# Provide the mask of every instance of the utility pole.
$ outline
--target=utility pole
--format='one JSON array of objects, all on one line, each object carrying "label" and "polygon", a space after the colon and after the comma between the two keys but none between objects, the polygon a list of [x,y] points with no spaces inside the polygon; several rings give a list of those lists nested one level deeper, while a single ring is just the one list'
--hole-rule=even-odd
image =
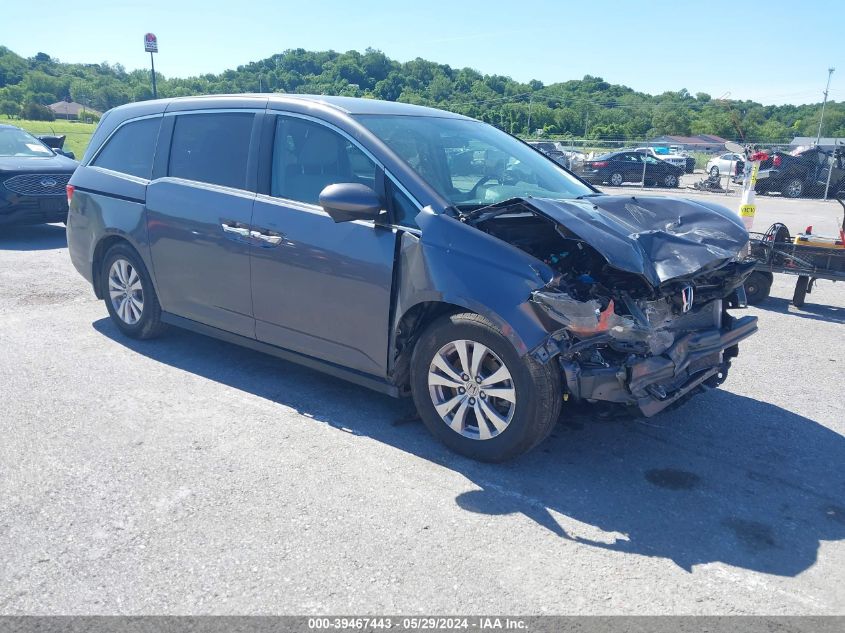
[{"label": "utility pole", "polygon": [[528,130],[527,131],[527,138],[531,138],[531,117],[533,101],[533,91],[530,96],[529,102],[529,106],[527,126]]},{"label": "utility pole", "polygon": [[830,67],[828,70],[828,78],[826,88],[824,92],[824,97],[819,126],[818,131],[816,146],[818,146],[820,142],[821,135],[826,103],[828,96],[830,83],[832,75],[836,68]]}]

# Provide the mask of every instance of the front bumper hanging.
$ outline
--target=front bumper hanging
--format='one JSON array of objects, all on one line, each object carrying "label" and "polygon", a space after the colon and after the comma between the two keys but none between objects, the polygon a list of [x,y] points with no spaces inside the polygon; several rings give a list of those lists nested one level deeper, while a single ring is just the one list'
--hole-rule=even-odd
[{"label": "front bumper hanging", "polygon": [[634,358],[621,365],[586,369],[563,354],[558,357],[565,378],[568,393],[574,400],[601,401],[637,406],[645,416],[651,417],[710,379],[719,382],[724,379],[730,360],[738,354],[737,344],[757,331],[757,317],[747,316],[740,318],[726,317],[723,327],[693,332],[676,340],[672,346],[661,354],[649,357]]}]

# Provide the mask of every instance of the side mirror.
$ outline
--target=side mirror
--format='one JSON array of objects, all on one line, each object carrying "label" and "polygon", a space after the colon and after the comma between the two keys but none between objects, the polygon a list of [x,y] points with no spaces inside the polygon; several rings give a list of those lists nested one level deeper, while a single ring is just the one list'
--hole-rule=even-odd
[{"label": "side mirror", "polygon": [[351,183],[339,183],[329,185],[322,190],[319,196],[319,202],[322,207],[336,223],[357,220],[374,220],[379,214],[382,208],[382,202],[373,189],[363,184]]},{"label": "side mirror", "polygon": [[55,151],[60,154],[66,157],[71,159],[75,159],[75,155],[74,152],[61,149],[56,149]]}]

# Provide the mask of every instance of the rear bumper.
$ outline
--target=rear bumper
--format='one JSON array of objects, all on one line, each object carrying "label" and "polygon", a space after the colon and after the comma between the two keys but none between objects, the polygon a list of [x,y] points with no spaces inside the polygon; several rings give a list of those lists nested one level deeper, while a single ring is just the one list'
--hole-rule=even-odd
[{"label": "rear bumper", "polygon": [[727,316],[721,329],[715,328],[691,333],[679,339],[664,354],[631,359],[623,365],[597,368],[584,368],[577,363],[561,357],[559,361],[565,378],[568,392],[575,400],[602,401],[635,406],[647,417],[653,416],[696,388],[709,379],[721,380],[720,374],[726,374],[730,359],[738,355],[737,343],[757,331],[757,317],[747,316],[737,319]]}]

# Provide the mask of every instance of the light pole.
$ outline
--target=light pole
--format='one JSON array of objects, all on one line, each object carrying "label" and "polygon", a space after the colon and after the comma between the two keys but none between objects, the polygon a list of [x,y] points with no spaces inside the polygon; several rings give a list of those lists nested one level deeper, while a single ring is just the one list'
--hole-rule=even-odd
[{"label": "light pole", "polygon": [[826,103],[828,96],[829,88],[832,74],[835,70],[835,68],[831,67],[828,70],[828,78],[826,88],[824,92],[824,97],[819,126],[818,131],[816,146],[818,146],[820,142],[821,135],[825,109]]}]

